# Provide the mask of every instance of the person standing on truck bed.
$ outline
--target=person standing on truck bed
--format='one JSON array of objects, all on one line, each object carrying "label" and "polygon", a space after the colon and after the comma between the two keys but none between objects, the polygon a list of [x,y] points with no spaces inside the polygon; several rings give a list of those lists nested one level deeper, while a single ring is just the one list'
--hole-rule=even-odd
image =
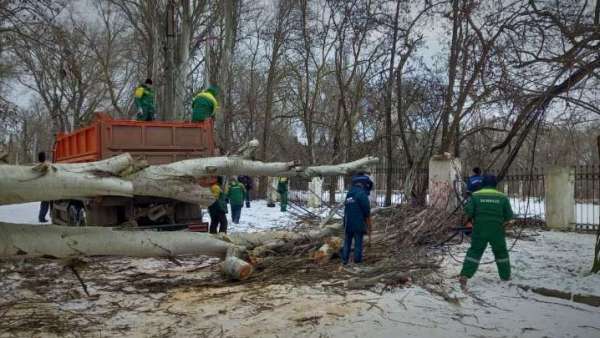
[{"label": "person standing on truck bed", "polygon": [[209,118],[214,118],[217,110],[219,106],[217,99],[220,91],[218,85],[211,85],[205,90],[201,90],[198,94],[194,96],[192,104],[192,122],[201,122]]},{"label": "person standing on truck bed", "polygon": [[136,88],[134,94],[135,98],[135,102],[137,107],[138,112],[136,116],[136,120],[141,121],[153,121],[154,119],[155,108],[154,91],[152,87],[152,81],[149,77],[145,82]]},{"label": "person standing on truck bed", "polygon": [[220,176],[218,176],[211,186],[210,190],[215,200],[209,207],[208,209],[211,220],[210,225],[210,233],[215,233],[220,232],[227,233],[227,208],[226,195],[222,188],[223,182],[223,178]]}]

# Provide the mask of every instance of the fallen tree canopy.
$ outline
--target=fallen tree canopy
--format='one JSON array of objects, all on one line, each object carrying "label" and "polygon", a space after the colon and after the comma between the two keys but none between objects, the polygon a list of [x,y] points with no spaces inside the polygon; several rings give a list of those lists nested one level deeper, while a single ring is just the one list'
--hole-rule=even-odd
[{"label": "fallen tree canopy", "polygon": [[252,141],[242,151],[243,156],[227,156],[189,159],[162,165],[148,165],[143,161],[136,161],[128,154],[124,154],[97,162],[71,164],[67,163],[55,164],[46,163],[30,166],[0,165],[0,205],[38,201],[49,201],[66,199],[89,198],[101,196],[148,196],[169,198],[206,207],[214,201],[208,188],[198,185],[198,179],[208,176],[235,176],[240,175],[263,176],[300,176],[304,177],[338,175],[343,175],[362,170],[377,162],[377,158],[369,157],[352,162],[335,165],[304,167],[297,166],[294,162],[266,162],[248,160],[247,157],[256,146],[256,142]]}]

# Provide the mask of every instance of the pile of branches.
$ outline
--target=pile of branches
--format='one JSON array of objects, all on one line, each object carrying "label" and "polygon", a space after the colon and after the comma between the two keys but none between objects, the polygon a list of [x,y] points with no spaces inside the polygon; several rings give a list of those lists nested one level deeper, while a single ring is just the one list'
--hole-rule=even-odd
[{"label": "pile of branches", "polygon": [[466,219],[464,215],[461,211],[451,212],[444,210],[429,208],[416,207],[405,205],[401,205],[390,208],[379,209],[373,213],[375,222],[384,224],[386,232],[389,232],[389,236],[394,239],[400,247],[415,247],[434,244],[438,243],[447,237],[452,228],[461,227],[464,223]]},{"label": "pile of branches", "polygon": [[374,287],[395,287],[410,283],[430,283],[429,275],[440,267],[440,258],[437,253],[429,248],[447,238],[450,230],[460,225],[463,219],[462,213],[452,213],[433,209],[404,206],[378,209],[373,212],[373,228],[370,236],[364,236],[364,262],[358,265],[342,266],[339,255],[343,239],[343,231],[340,227],[337,232],[318,237],[300,236],[255,248],[251,253],[255,273],[245,282],[252,283],[259,282],[263,283],[310,284],[322,282],[331,287],[341,286],[345,289],[370,289]]}]

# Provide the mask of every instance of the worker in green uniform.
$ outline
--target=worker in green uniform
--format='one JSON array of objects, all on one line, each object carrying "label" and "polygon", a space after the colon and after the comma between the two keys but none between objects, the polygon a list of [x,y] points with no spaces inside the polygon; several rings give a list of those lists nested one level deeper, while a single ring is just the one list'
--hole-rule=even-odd
[{"label": "worker in green uniform", "polygon": [[200,122],[205,120],[209,118],[214,118],[217,110],[219,106],[217,99],[219,92],[219,87],[215,85],[211,85],[205,90],[203,90],[194,96],[192,104],[192,122]]},{"label": "worker in green uniform", "polygon": [[286,177],[279,177],[278,181],[277,190],[278,194],[279,192],[280,202],[280,211],[282,212],[286,212],[287,210],[288,198],[288,178]]},{"label": "worker in green uniform", "polygon": [[508,198],[502,193],[496,190],[497,181],[495,176],[485,176],[482,185],[483,188],[473,193],[465,207],[465,212],[473,221],[473,228],[471,244],[465,258],[459,280],[462,288],[466,288],[467,280],[473,276],[477,269],[481,258],[486,248],[488,243],[491,245],[500,278],[505,281],[510,279],[511,271],[509,256],[506,243],[504,225],[508,222],[512,220],[513,214]]},{"label": "worker in green uniform", "polygon": [[210,189],[212,194],[214,198],[214,202],[208,207],[209,214],[211,220],[209,228],[209,232],[214,234],[218,232],[227,233],[227,207],[226,194],[224,193],[222,188],[223,184],[223,177],[219,176],[212,182]]},{"label": "worker in green uniform", "polygon": [[236,177],[231,177],[228,187],[227,195],[231,209],[232,221],[234,224],[238,224],[241,216],[241,211],[245,200],[246,190],[243,184],[239,182]]},{"label": "worker in green uniform", "polygon": [[148,78],[145,82],[136,88],[134,93],[136,106],[138,111],[136,118],[139,121],[150,121],[154,120],[155,107],[154,92],[152,85],[152,80]]}]

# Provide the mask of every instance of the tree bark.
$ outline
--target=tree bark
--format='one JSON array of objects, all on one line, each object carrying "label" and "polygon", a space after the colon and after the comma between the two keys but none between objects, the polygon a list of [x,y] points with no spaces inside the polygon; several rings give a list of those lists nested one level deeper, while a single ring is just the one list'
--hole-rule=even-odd
[{"label": "tree bark", "polygon": [[45,164],[34,166],[28,166],[0,165],[0,205],[38,201],[47,201],[86,197],[107,196],[120,196],[131,197],[135,194],[132,182],[113,177],[102,177],[92,173],[71,172],[56,166]]},{"label": "tree bark", "polygon": [[396,51],[397,37],[399,12],[400,10],[400,1],[398,0],[396,4],[395,14],[394,18],[392,43],[388,76],[385,105],[385,129],[386,151],[386,188],[384,206],[391,206],[392,186],[392,174],[393,166],[392,157],[393,153],[392,134],[392,121],[391,117],[392,113],[392,97],[394,80],[394,67]]},{"label": "tree bark", "polygon": [[244,159],[256,146],[256,142],[250,142],[242,151],[244,156],[217,157],[190,159],[163,165],[148,166],[140,170],[141,164],[134,162],[130,156],[126,154],[101,161],[81,164],[50,164],[46,163],[35,166],[22,166],[0,165],[0,204],[7,204],[68,199],[86,198],[100,196],[149,196],[169,198],[186,202],[199,204],[203,207],[210,205],[214,199],[209,189],[198,184],[197,179],[208,176],[219,175],[237,176],[243,174],[254,176],[299,176],[304,177],[345,175],[361,170],[378,161],[377,157],[367,157],[353,162],[334,165],[304,167],[297,167],[294,162],[277,162],[267,163]]},{"label": "tree bark", "polygon": [[120,231],[105,227],[75,227],[50,225],[46,226],[0,223],[0,257],[44,257],[65,258],[81,256],[118,256],[141,257],[171,257],[181,255],[205,255],[214,257],[225,258],[229,249],[235,245],[218,239],[209,234],[203,233],[177,232],[127,231]]}]

